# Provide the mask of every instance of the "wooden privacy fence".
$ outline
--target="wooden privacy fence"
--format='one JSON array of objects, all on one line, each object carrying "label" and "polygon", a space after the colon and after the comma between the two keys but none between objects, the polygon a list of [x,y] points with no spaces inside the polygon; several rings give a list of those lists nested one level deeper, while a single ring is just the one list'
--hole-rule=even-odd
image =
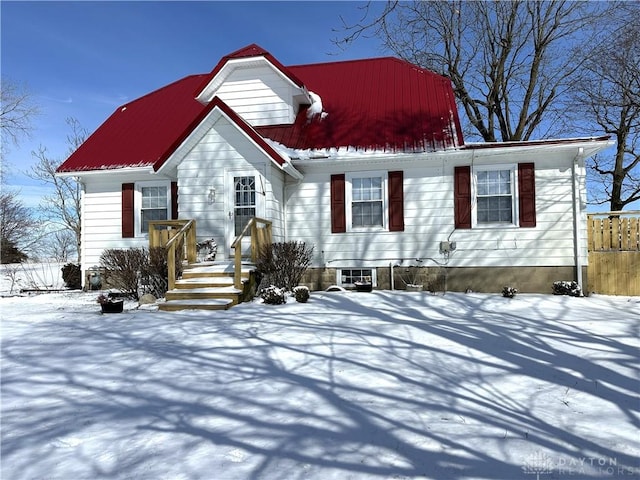
[{"label": "wooden privacy fence", "polygon": [[588,288],[590,292],[611,295],[624,295],[635,296],[640,295],[640,212],[608,212],[600,214],[589,214],[587,222],[588,236]]}]

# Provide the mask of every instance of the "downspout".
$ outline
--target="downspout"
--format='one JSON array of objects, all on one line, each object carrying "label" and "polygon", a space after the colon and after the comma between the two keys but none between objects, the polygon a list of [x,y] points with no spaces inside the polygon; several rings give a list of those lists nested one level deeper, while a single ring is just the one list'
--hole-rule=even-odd
[{"label": "downspout", "polygon": [[584,147],[579,147],[576,155],[574,158],[572,166],[572,182],[573,204],[573,225],[574,259],[576,271],[576,281],[582,292],[583,289],[582,260],[581,250],[580,252],[582,238],[580,224],[581,211],[580,192],[580,187],[578,175],[580,161],[584,154]]},{"label": "downspout", "polygon": [[391,291],[395,290],[394,279],[394,262],[390,262],[390,285]]},{"label": "downspout", "polygon": [[284,242],[288,241],[288,205],[287,194],[290,188],[294,188],[299,187],[304,177],[299,171],[295,169],[291,163],[288,162],[283,165],[283,171],[295,179],[295,183],[287,184],[287,176],[284,177],[282,191],[283,199],[282,203],[283,227],[283,232]]},{"label": "downspout", "polygon": [[84,241],[85,223],[85,204],[86,184],[81,179],[81,177],[73,177],[76,182],[80,185],[81,191],[80,222],[81,240],[78,262],[81,268],[81,286],[84,291],[89,290],[88,285],[86,285],[87,271],[87,266],[85,261],[86,255],[86,242]]}]

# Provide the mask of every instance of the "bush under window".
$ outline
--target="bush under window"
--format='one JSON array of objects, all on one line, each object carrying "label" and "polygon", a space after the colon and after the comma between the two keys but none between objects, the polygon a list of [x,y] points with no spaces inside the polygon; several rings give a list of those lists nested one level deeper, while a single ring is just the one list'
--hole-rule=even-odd
[{"label": "bush under window", "polygon": [[142,294],[150,293],[159,298],[164,296],[168,287],[167,277],[168,271],[166,248],[160,247],[155,247],[150,249],[143,248],[113,249],[104,250],[100,258],[100,264],[106,270],[110,287],[117,289],[124,295],[137,301]]},{"label": "bush under window", "polygon": [[305,242],[300,242],[288,241],[264,246],[260,251],[256,263],[256,267],[259,273],[263,276],[265,284],[272,285],[290,292],[298,285],[307,269],[311,263],[313,252],[313,246],[307,246]]}]

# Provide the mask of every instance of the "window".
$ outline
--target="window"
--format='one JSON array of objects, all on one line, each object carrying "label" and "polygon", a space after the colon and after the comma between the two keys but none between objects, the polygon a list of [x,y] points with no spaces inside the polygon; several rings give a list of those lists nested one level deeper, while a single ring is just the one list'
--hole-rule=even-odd
[{"label": "window", "polygon": [[476,198],[475,213],[475,224],[480,225],[504,224],[511,225],[516,224],[515,204],[515,168],[503,169],[475,169],[475,194]]},{"label": "window", "polygon": [[383,229],[387,224],[385,206],[387,199],[386,183],[387,177],[386,172],[359,172],[361,173],[347,174],[346,180],[347,224],[349,230]]},{"label": "window", "polygon": [[149,229],[149,221],[158,220],[166,220],[168,217],[168,194],[166,186],[141,186],[141,233],[148,233]]},{"label": "window", "polygon": [[513,202],[511,172],[510,170],[497,170],[493,171],[477,171],[477,223],[512,223],[513,219]]},{"label": "window", "polygon": [[468,165],[454,167],[453,197],[454,201],[454,224],[456,229],[467,229],[479,227],[505,227],[536,228],[536,171],[534,162],[528,162],[515,165],[472,167]]},{"label": "window", "polygon": [[359,227],[383,226],[383,210],[382,177],[366,177],[362,178],[352,178],[352,226],[356,228]]},{"label": "window", "polygon": [[331,233],[344,233],[350,231],[386,230],[390,232],[404,232],[404,179],[403,171],[363,172],[331,175],[330,180]]},{"label": "window", "polygon": [[250,219],[256,216],[256,176],[240,176],[234,178],[234,233],[237,237],[242,231]]},{"label": "window", "polygon": [[340,269],[337,273],[337,284],[344,287],[355,287],[355,282],[370,282],[373,286],[377,286],[376,277],[376,269],[370,269],[356,268],[354,269]]}]

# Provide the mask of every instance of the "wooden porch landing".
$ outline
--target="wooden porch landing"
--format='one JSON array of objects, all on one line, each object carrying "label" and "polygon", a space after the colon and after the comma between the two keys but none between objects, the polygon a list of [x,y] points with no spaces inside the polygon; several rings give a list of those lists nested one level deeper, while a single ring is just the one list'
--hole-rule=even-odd
[{"label": "wooden porch landing", "polygon": [[[166,311],[193,310],[197,309],[212,310],[225,310],[239,303],[243,294],[243,290],[234,287],[235,266],[233,261],[215,261],[217,262],[195,263],[184,266],[182,277],[175,281],[175,288],[166,292],[165,298],[166,302],[159,304],[159,310]],[[255,267],[249,263],[241,263],[241,278],[243,285],[249,281],[250,273]]]}]

